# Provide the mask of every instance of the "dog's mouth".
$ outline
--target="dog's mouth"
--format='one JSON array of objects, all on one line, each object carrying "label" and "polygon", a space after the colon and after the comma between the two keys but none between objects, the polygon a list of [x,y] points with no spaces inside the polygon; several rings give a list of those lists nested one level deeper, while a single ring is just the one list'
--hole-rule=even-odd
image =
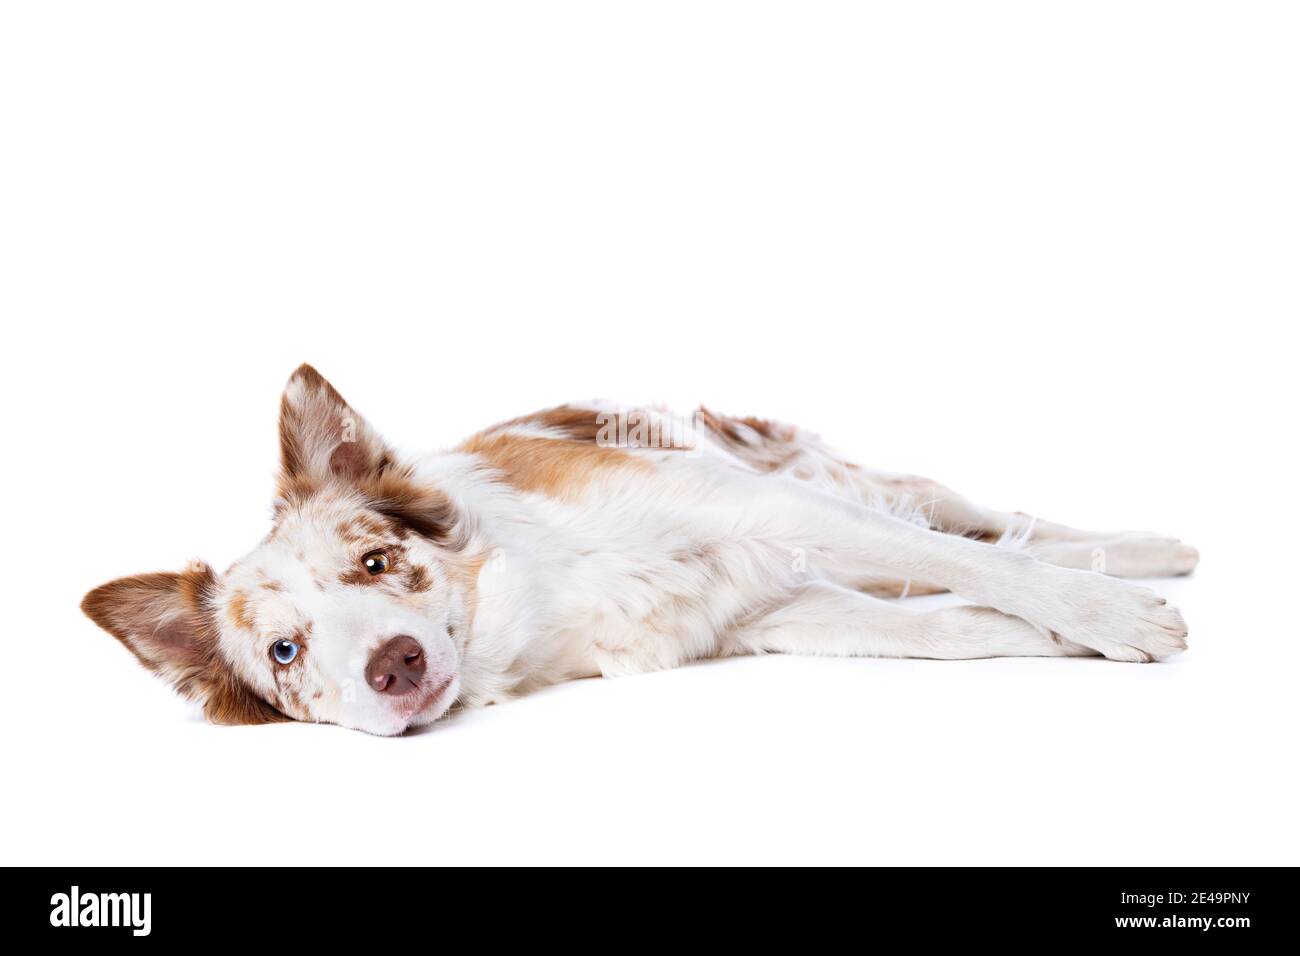
[{"label": "dog's mouth", "polygon": [[398,716],[408,725],[417,718],[427,713],[441,708],[445,701],[443,700],[455,679],[451,674],[437,680],[426,689],[422,689],[408,700],[403,701],[397,709]]}]

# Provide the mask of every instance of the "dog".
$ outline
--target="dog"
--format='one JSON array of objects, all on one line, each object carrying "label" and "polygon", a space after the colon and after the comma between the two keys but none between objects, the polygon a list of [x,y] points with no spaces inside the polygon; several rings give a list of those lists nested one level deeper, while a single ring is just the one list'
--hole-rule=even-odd
[{"label": "dog", "polygon": [[[406,461],[309,365],[293,373],[282,397],[279,427],[281,457],[271,533],[221,576],[204,564],[115,580],[90,592],[81,605],[86,614],[217,723],[326,722],[387,736],[430,724],[452,709],[504,701],[538,687],[574,678],[647,672],[703,658],[770,653],[946,659],[1096,655],[1127,663],[1160,660],[1185,649],[1185,621],[1160,596],[1120,578],[1184,575],[1196,567],[1197,551],[1175,539],[1142,533],[1094,533],[980,506],[927,478],[874,471],[843,460],[817,437],[797,427],[699,410],[691,416],[593,403],[563,406],[498,424],[443,453]],[[949,591],[973,603],[917,612],[890,597]]]}]

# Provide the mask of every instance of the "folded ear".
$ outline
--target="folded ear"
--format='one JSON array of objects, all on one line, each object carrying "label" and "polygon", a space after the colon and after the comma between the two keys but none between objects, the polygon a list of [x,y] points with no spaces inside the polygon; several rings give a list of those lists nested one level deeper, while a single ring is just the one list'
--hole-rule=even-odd
[{"label": "folded ear", "polygon": [[269,704],[261,700],[238,679],[222,659],[217,647],[217,631],[210,598],[217,587],[216,577],[206,564],[178,573],[153,573],[118,579],[93,590],[82,600],[81,609],[94,621],[129,648],[145,667],[165,678],[182,695],[203,704],[206,716],[217,723],[259,723],[286,719]]},{"label": "folded ear", "polygon": [[293,373],[282,396],[280,422],[281,466],[281,487],[320,481],[334,477],[354,481],[376,478],[395,464],[395,456],[374,430],[313,367],[304,363]]}]

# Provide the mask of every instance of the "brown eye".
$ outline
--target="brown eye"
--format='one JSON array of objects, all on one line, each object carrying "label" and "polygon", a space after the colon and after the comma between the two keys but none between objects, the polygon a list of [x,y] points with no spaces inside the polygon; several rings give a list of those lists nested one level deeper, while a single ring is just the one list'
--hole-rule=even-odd
[{"label": "brown eye", "polygon": [[362,562],[370,575],[375,576],[383,573],[389,569],[390,564],[390,560],[387,554],[382,551],[377,550],[369,553],[363,557]]}]

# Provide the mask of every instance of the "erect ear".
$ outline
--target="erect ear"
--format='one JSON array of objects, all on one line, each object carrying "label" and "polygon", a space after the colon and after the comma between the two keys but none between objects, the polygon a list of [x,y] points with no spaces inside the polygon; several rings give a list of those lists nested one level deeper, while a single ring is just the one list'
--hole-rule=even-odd
[{"label": "erect ear", "polygon": [[203,565],[180,573],[154,573],[119,579],[103,585],[87,594],[81,605],[82,610],[101,627],[117,638],[138,657],[143,665],[165,677],[181,690],[191,671],[202,666],[208,653],[207,643],[213,639],[204,603],[216,584],[211,568]]},{"label": "erect ear", "polygon": [[245,686],[222,660],[217,647],[217,632],[210,599],[217,586],[216,577],[208,566],[200,564],[180,573],[154,573],[119,579],[98,587],[83,598],[81,608],[94,622],[120,640],[146,667],[163,677],[183,696],[201,702],[209,719],[221,723],[258,723],[287,719]]},{"label": "erect ear", "polygon": [[333,477],[354,481],[376,478],[395,464],[395,456],[374,430],[313,367],[305,363],[294,372],[286,386],[281,403],[280,428],[281,460],[281,487],[324,480]]}]

